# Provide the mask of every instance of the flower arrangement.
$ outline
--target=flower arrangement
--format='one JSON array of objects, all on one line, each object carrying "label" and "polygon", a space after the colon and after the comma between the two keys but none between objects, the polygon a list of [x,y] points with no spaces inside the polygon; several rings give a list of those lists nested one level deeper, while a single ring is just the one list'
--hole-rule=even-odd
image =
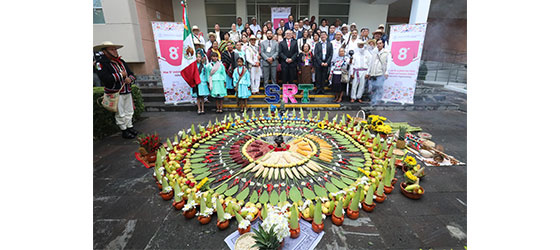
[{"label": "flower arrangement", "polygon": [[138,136],[137,139],[141,149],[140,150],[142,154],[142,149],[146,151],[146,154],[153,153],[155,153],[158,148],[160,147],[161,143],[160,144],[160,139],[157,133],[153,134],[143,134]]},{"label": "flower arrangement", "polygon": [[405,163],[407,167],[412,167],[416,165],[417,165],[416,159],[414,157],[410,156],[406,156],[406,159],[405,157],[404,163]]},{"label": "flower arrangement", "polygon": [[270,211],[266,218],[261,225],[266,230],[273,230],[279,242],[281,242],[282,241],[284,237],[286,237],[290,235],[289,228],[289,223],[287,217],[283,214],[278,213],[275,209],[274,211]]}]

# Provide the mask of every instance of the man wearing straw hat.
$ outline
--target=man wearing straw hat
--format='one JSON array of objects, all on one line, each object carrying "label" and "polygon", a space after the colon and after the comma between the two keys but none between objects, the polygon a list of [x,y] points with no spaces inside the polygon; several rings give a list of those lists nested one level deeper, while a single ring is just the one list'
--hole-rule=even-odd
[{"label": "man wearing straw hat", "polygon": [[195,41],[197,41],[197,39],[200,43],[205,44],[205,40],[202,32],[200,32],[200,30],[198,26],[193,24],[192,29],[194,40]]},{"label": "man wearing straw hat", "polygon": [[217,40],[217,36],[214,32],[210,32],[209,34],[208,32],[209,41],[206,42],[205,48],[206,52],[209,48],[211,48],[214,41],[218,41],[219,44],[220,42],[221,41]]},{"label": "man wearing straw hat", "polygon": [[246,59],[250,70],[251,93],[254,95],[258,94],[260,85],[261,71],[260,59],[261,59],[259,52],[259,47],[256,43],[256,39],[255,35],[251,35],[249,39],[250,44],[248,46],[245,51],[246,55]]},{"label": "man wearing straw hat", "polygon": [[124,46],[115,44],[109,41],[105,41],[93,48],[96,52],[101,51],[103,53],[97,61],[96,65],[97,73],[104,86],[104,90],[107,94],[119,92],[120,93],[117,105],[118,109],[115,115],[116,124],[122,132],[122,138],[129,139],[135,138],[138,133],[133,127],[132,120],[134,112],[133,101],[131,91],[131,85],[136,79],[133,72],[130,69],[124,60],[122,60],[118,53],[118,49]]}]

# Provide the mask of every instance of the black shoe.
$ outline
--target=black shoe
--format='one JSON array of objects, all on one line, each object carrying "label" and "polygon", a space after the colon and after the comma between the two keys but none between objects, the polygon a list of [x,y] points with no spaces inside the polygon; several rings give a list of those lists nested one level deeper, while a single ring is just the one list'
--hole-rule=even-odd
[{"label": "black shoe", "polygon": [[136,136],[140,133],[132,127],[131,128],[127,128],[128,132],[129,132],[135,136]]},{"label": "black shoe", "polygon": [[134,139],[135,137],[136,136],[127,130],[122,130],[122,138],[127,139]]}]

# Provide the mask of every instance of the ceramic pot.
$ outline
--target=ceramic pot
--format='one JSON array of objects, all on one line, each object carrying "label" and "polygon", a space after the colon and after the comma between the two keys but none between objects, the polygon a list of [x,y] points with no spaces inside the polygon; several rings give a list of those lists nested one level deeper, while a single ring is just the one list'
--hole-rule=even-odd
[{"label": "ceramic pot", "polygon": [[378,196],[376,195],[375,201],[379,203],[381,203],[386,199],[386,195],[384,193],[382,196]]},{"label": "ceramic pot", "polygon": [[162,188],[162,184],[160,183],[158,183],[160,182],[156,180],[156,183],[159,189],[161,190]]},{"label": "ceramic pot", "polygon": [[314,232],[319,233],[323,231],[324,227],[324,222],[320,223],[322,224],[317,224],[314,222],[312,222],[312,228]]},{"label": "ceramic pot", "polygon": [[171,192],[165,193],[161,192],[159,193],[161,197],[165,200],[171,200],[169,199],[173,198],[173,190],[169,191]]},{"label": "ceramic pot", "polygon": [[179,202],[175,202],[175,200],[172,204],[172,206],[176,208],[177,210],[181,210],[183,207],[185,203],[185,202],[186,201],[182,200]]},{"label": "ceramic pot", "polygon": [[249,226],[246,226],[248,227],[244,229],[238,228],[238,231],[241,236],[242,235],[245,233],[246,233],[250,232],[251,228],[250,224]]},{"label": "ceramic pot", "polygon": [[357,211],[353,211],[349,208],[347,208],[346,211],[347,217],[353,220],[356,220],[359,216],[359,210]]},{"label": "ceramic pot", "polygon": [[303,217],[303,219],[309,222],[312,222],[313,220],[313,218],[311,217],[309,218]]},{"label": "ceramic pot", "polygon": [[209,223],[211,220],[211,216],[198,216],[198,218],[197,218],[200,223],[200,224],[204,225]]},{"label": "ceramic pot", "polygon": [[394,188],[395,183],[396,185],[397,179],[398,178],[393,178],[391,182],[391,184],[393,187]]},{"label": "ceramic pot", "polygon": [[217,227],[221,230],[225,230],[229,225],[229,220],[224,220],[226,221],[218,221],[217,223]]},{"label": "ceramic pot", "polygon": [[384,186],[384,193],[386,194],[390,194],[394,188],[392,187],[394,186],[388,186],[390,187]]},{"label": "ceramic pot", "polygon": [[376,205],[373,201],[371,205],[369,205],[364,202],[362,202],[362,209],[367,212],[372,212],[374,209]]},{"label": "ceramic pot", "polygon": [[157,156],[155,152],[154,153],[150,153],[145,156],[147,158],[145,158],[147,163],[155,163],[155,162],[157,158]]},{"label": "ceramic pot", "polygon": [[253,222],[258,218],[256,217],[260,218],[261,217],[260,212],[260,210],[259,210],[256,216],[252,219],[251,218],[251,222]]},{"label": "ceramic pot", "polygon": [[189,210],[183,212],[184,217],[188,219],[189,219],[193,218],[196,214],[196,212],[197,212],[195,208],[193,208]]},{"label": "ceramic pot", "polygon": [[423,187],[420,187],[421,191],[422,189],[422,194],[419,194],[407,191],[405,189],[407,185],[406,183],[402,182],[400,185],[401,191],[407,198],[414,199],[420,199],[425,191]]},{"label": "ceramic pot", "polygon": [[343,223],[344,219],[344,215],[341,217],[337,217],[337,216],[333,214],[331,217],[331,219],[332,223],[338,226],[341,226]]},{"label": "ceramic pot", "polygon": [[298,227],[295,229],[291,229],[290,227],[290,238],[293,238],[294,239],[299,237],[300,233],[300,228],[298,224]]}]

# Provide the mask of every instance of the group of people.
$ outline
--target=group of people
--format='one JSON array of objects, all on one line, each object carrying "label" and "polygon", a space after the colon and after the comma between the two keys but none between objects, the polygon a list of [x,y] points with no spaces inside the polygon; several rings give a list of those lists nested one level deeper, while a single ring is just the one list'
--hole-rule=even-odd
[{"label": "group of people", "polygon": [[364,94],[369,97],[372,105],[378,104],[381,98],[383,83],[388,76],[387,65],[391,58],[389,50],[385,48],[388,43],[383,23],[370,34],[369,28],[358,29],[355,23],[348,25],[337,20],[330,26],[325,18],[318,25],[313,17],[296,21],[290,15],[287,22],[281,21],[278,27],[274,28],[269,20],[261,27],[254,18],[248,23],[243,24],[240,16],[231,26],[231,30],[227,32],[222,31],[219,25],[215,24],[214,31],[205,36],[195,24],[192,28],[202,83],[193,90],[193,96],[197,96],[198,114],[204,114],[204,104],[206,96],[211,96],[217,100],[217,113],[222,112],[223,99],[227,94],[235,95],[242,111],[247,107],[247,99],[252,95],[259,94],[261,78],[264,84],[277,84],[279,79],[283,83],[310,83],[315,85],[314,94],[324,94],[325,87],[330,85],[335,95],[334,102],[341,103],[345,92],[350,96],[350,102],[363,102]]},{"label": "group of people", "polygon": [[[295,21],[293,16],[289,16],[288,22],[281,21],[279,27],[273,29],[271,21],[267,21],[262,27],[253,19],[244,25],[239,17],[228,32],[221,31],[219,24],[215,25],[214,31],[205,36],[195,24],[192,28],[196,53],[196,60],[201,82],[192,89],[192,95],[197,98],[198,114],[204,114],[204,104],[209,96],[216,100],[216,113],[223,113],[223,99],[228,95],[234,95],[238,100],[238,105],[243,112],[247,107],[247,101],[250,96],[260,93],[261,78],[265,84],[277,84],[279,79],[288,84],[299,83],[313,83],[315,87],[314,94],[324,94],[325,86],[330,85],[335,94],[334,102],[341,103],[345,92],[350,95],[350,102],[363,102],[364,93],[368,93],[373,106],[380,101],[384,82],[388,75],[387,65],[391,59],[389,50],[385,48],[388,43],[383,23],[369,36],[369,28],[362,28],[359,32],[354,22],[349,26],[337,20],[330,26],[325,18],[317,25],[314,18]],[[117,112],[115,118],[117,126],[121,129],[123,138],[134,139],[138,133],[133,127],[132,118],[134,111],[131,92],[131,85],[137,79],[126,63],[119,55],[117,49],[124,46],[106,42],[94,46],[94,69],[103,84],[106,94],[120,93]]]}]

